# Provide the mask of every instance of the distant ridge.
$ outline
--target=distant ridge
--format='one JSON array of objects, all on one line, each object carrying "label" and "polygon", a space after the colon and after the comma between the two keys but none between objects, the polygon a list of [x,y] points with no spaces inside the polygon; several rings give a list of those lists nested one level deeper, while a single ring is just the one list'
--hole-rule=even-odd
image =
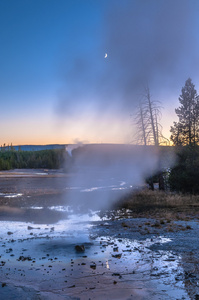
[{"label": "distant ridge", "polygon": [[65,149],[66,145],[64,144],[51,144],[47,145],[23,145],[13,146],[14,149],[18,151],[19,149],[19,148],[23,151],[39,151],[43,150],[60,149]]},{"label": "distant ridge", "polygon": [[[81,145],[75,144],[57,144],[37,145],[19,145],[13,146],[14,149],[18,151],[20,149],[19,148],[23,151],[39,151],[43,150],[60,149],[64,149],[68,146],[70,145],[75,146],[74,148],[76,151],[76,148],[82,148],[83,145],[83,149],[103,150],[108,150],[106,151],[114,150],[118,149],[116,150],[131,149],[141,149],[145,148],[145,146],[143,145],[123,144],[105,143],[92,143],[90,144],[79,144]],[[160,146],[158,147],[166,150],[166,149],[170,152],[175,147],[165,146]],[[150,147],[150,145],[146,148],[153,148],[156,146],[151,145]],[[7,146],[6,149],[7,151]]]}]

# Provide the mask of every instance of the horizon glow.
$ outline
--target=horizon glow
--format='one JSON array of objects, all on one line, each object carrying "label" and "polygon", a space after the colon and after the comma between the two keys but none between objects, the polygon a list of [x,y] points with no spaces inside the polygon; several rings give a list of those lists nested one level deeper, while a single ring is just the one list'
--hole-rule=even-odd
[{"label": "horizon glow", "polygon": [[199,24],[199,2],[192,0],[151,0],[147,1],[141,0],[109,0],[83,1],[79,0],[41,1],[10,0],[0,2],[0,25],[2,29],[0,33],[1,46],[0,51],[0,83],[1,115],[0,119],[1,133],[0,144],[24,145],[29,144],[68,144],[78,140],[88,143],[131,143],[134,130],[131,118],[142,93],[144,84],[148,83],[153,100],[160,100],[163,107],[161,123],[163,127],[163,136],[170,137],[170,127],[176,119],[175,109],[179,106],[178,98],[186,80],[190,76],[197,89],[199,81],[199,76],[197,71],[199,46],[198,28]]}]

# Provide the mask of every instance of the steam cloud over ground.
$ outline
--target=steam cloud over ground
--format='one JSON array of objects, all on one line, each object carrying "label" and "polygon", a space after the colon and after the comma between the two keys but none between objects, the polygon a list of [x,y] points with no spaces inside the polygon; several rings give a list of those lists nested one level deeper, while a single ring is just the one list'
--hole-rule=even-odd
[{"label": "steam cloud over ground", "polygon": [[[69,171],[74,172],[74,176],[70,176],[67,180],[67,184],[70,188],[67,192],[67,198],[66,196],[67,205],[70,205],[81,211],[82,207],[93,210],[100,209],[109,208],[122,197],[134,190],[142,188],[145,183],[146,177],[150,176],[157,172],[159,167],[159,161],[160,157],[158,152],[152,147],[151,148],[137,147],[130,145],[86,145],[79,148],[74,148],[72,151],[72,164],[67,166]],[[71,152],[69,146],[69,153]]]},{"label": "steam cloud over ground", "polygon": [[[199,47],[197,30],[198,26],[198,19],[199,3],[193,0],[189,1],[185,0],[153,0],[149,1],[143,0],[132,0],[116,1],[99,1],[100,14],[101,22],[98,28],[93,20],[95,34],[91,28],[85,28],[83,43],[91,45],[79,52],[70,64],[62,64],[63,86],[59,93],[59,103],[57,109],[59,115],[69,119],[75,116],[77,121],[83,116],[93,124],[95,120],[108,123],[108,118],[117,117],[124,115],[128,118],[129,113],[137,103],[143,90],[143,86],[148,84],[155,95],[161,95],[163,102],[172,101],[167,98],[172,93],[178,91],[189,76],[196,76],[195,66],[198,65],[198,54]],[[66,62],[69,62],[70,50],[66,56]],[[108,57],[104,60],[104,55],[107,51]],[[98,42],[94,44],[94,37]]]}]

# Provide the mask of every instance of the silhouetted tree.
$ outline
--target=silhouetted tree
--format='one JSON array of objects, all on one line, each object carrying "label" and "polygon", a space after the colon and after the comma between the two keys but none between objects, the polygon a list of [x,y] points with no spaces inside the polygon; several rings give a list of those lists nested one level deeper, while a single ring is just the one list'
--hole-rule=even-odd
[{"label": "silhouetted tree", "polygon": [[10,149],[12,151],[14,151],[15,150],[11,142]]},{"label": "silhouetted tree", "polygon": [[179,121],[174,123],[170,130],[171,134],[170,138],[174,145],[194,145],[198,144],[199,140],[199,98],[195,89],[195,87],[190,78],[188,78],[185,83],[185,85],[182,89],[182,92],[179,98],[180,107],[175,110],[178,117]]},{"label": "silhouetted tree", "polygon": [[139,106],[135,117],[136,133],[135,140],[136,144],[140,144],[143,145],[144,143],[145,147],[150,141],[148,140],[148,136],[147,132],[148,126],[149,125],[148,122],[147,111],[143,105],[141,101],[139,104]]},{"label": "silhouetted tree", "polygon": [[169,143],[168,139],[165,138],[162,133],[162,127],[160,123],[161,115],[161,106],[159,101],[154,101],[151,96],[150,91],[148,87],[146,87],[142,98],[139,104],[135,117],[136,133],[134,139],[134,140],[136,144],[148,145],[153,145],[158,146],[163,143]]},{"label": "silhouetted tree", "polygon": [[[139,104],[135,117],[136,131],[135,140],[137,144],[148,145],[153,145],[157,147],[161,144],[169,142],[162,134],[162,127],[160,123],[161,115],[161,106],[159,101],[153,101],[150,92],[149,87],[146,87],[142,99]],[[158,176],[159,180],[159,189],[164,190],[164,181],[162,172],[161,163],[159,163],[159,172]],[[153,181],[153,177],[149,177],[147,181],[149,185],[152,190],[154,189]]]}]

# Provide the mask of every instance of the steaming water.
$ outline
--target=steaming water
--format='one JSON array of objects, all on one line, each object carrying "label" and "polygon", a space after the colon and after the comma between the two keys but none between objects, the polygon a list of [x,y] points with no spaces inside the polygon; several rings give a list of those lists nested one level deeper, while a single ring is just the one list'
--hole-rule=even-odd
[{"label": "steaming water", "polygon": [[[45,224],[26,222],[1,221],[0,250],[0,254],[3,260],[7,260],[7,268],[12,268],[13,264],[17,264],[15,259],[23,253],[37,258],[33,269],[30,264],[31,276],[39,267],[44,273],[44,269],[41,268],[41,259],[45,266],[49,265],[48,258],[43,259],[48,252],[51,256],[59,256],[59,262],[70,263],[71,259],[80,259],[82,255],[75,252],[73,247],[77,244],[84,244],[86,248],[85,253],[89,260],[97,261],[101,260],[105,265],[102,267],[97,267],[104,269],[112,275],[113,272],[120,272],[124,281],[129,281],[136,280],[141,285],[148,285],[161,295],[163,289],[166,291],[166,298],[162,295],[162,299],[176,299],[175,295],[181,298],[189,299],[185,291],[183,279],[180,275],[184,271],[180,265],[181,257],[169,251],[153,251],[148,248],[157,243],[164,244],[172,241],[163,237],[153,237],[153,239],[142,239],[144,240],[125,238],[117,239],[110,235],[107,228],[107,235],[103,236],[106,225],[104,217],[101,229],[101,237],[95,236],[91,237],[94,228],[99,226],[102,221],[97,211],[91,211],[88,213],[75,213],[70,205],[50,205],[48,206],[34,206],[28,207],[36,213],[47,209],[54,212],[63,213],[64,217],[60,220],[50,224]],[[76,196],[81,195],[94,195],[98,194],[100,199],[107,191],[111,193],[120,192],[126,192],[132,189],[132,182],[112,177],[109,179],[100,177],[95,183],[90,182],[87,186],[87,181],[83,184],[76,184],[76,182],[65,188]],[[22,196],[22,194],[1,194],[0,196],[13,198]],[[122,253],[120,261],[111,255]],[[10,246],[15,256],[11,257],[9,252]],[[113,251],[114,245],[118,246],[118,253]],[[114,224],[110,221],[106,224],[113,228]],[[179,276],[180,279],[176,283],[175,276]],[[72,279],[78,278],[77,273]]]},{"label": "steaming water", "polygon": [[[0,254],[2,261],[6,261],[6,267],[11,269],[14,264],[19,269],[24,268],[28,282],[34,282],[39,276],[33,273],[40,269],[43,274],[49,265],[49,259],[53,261],[53,257],[58,257],[59,263],[53,262],[53,271],[55,276],[58,268],[63,269],[63,265],[70,264],[71,259],[76,260],[82,259],[82,253],[79,254],[74,251],[74,246],[78,244],[84,244],[86,249],[85,254],[89,261],[97,262],[102,260],[103,266],[97,265],[98,272],[107,272],[107,276],[112,276],[114,272],[121,274],[123,282],[136,282],[136,286],[149,287],[164,299],[176,299],[176,295],[180,298],[189,299],[185,291],[182,274],[183,270],[180,265],[181,257],[169,251],[153,251],[148,248],[156,244],[162,244],[171,242],[171,239],[160,236],[141,240],[137,239],[122,238],[118,239],[108,235],[99,237],[90,235],[95,227],[101,227],[99,225],[102,221],[97,212],[91,211],[85,214],[75,214],[70,206],[48,206],[49,210],[66,213],[67,217],[53,224],[42,224],[26,222],[1,221],[0,250]],[[26,262],[21,265],[16,259],[22,255],[33,257],[30,262]],[[80,269],[72,278],[72,284],[78,285]],[[122,180],[118,185],[114,185],[114,188],[127,187],[129,186]],[[97,190],[101,192],[102,188],[112,190],[113,186],[109,185],[107,186],[102,186]],[[31,209],[35,210],[40,210],[45,209],[41,206],[32,206]],[[114,258],[113,255],[122,253],[121,259]],[[9,278],[16,280],[16,274],[9,274]],[[106,219],[103,218],[102,234],[106,224]],[[107,224],[113,228],[114,223],[107,219]],[[92,193],[96,190],[91,187],[88,189],[87,193]],[[0,268],[0,275],[4,276],[3,269]],[[114,246],[118,248],[117,252],[113,251]],[[33,268],[32,260],[36,261]],[[79,193],[85,193],[79,188]],[[180,279],[176,283],[176,276]],[[48,252],[50,257],[45,256]],[[51,272],[49,276],[54,277]],[[14,256],[11,256],[13,252]]]},{"label": "steaming water", "polygon": [[[34,273],[38,270],[43,274],[49,263],[49,259],[53,265],[53,272],[50,276],[53,278],[56,268],[63,268],[72,261],[82,259],[82,253],[76,253],[73,246],[77,243],[84,243],[86,250],[84,254],[88,257],[88,261],[93,261],[97,263],[97,269],[100,273],[104,272],[113,278],[112,273],[120,274],[123,282],[136,282],[136,286],[144,288],[144,286],[154,290],[157,294],[162,296],[161,299],[184,299],[189,299],[184,287],[183,278],[179,276],[183,273],[183,269],[180,264],[181,257],[169,251],[151,251],[149,247],[156,244],[162,244],[171,242],[171,239],[160,236],[152,239],[135,240],[124,238],[114,238],[110,236],[102,236],[90,241],[88,228],[92,229],[88,222],[89,220],[98,221],[99,217],[94,214],[81,216],[81,223],[78,222],[76,216],[71,215],[70,219],[58,222],[54,226],[19,222],[1,222],[0,253],[2,261],[7,260],[7,268],[17,267],[16,258],[23,255],[32,257],[31,262],[23,262],[18,268],[26,270],[26,277],[31,278],[31,275],[37,282],[38,275],[35,277]],[[78,285],[79,280],[79,271],[71,277],[73,284]],[[122,254],[121,259],[114,258],[113,254]],[[114,252],[114,247],[118,248],[117,252]],[[32,260],[36,261],[33,268]],[[176,283],[176,276],[180,277]],[[9,254],[14,252],[14,257]],[[11,273],[9,276],[15,278]],[[8,236],[8,232],[13,233]],[[59,258],[55,262],[55,257]],[[92,281],[92,275],[89,280]]]}]

